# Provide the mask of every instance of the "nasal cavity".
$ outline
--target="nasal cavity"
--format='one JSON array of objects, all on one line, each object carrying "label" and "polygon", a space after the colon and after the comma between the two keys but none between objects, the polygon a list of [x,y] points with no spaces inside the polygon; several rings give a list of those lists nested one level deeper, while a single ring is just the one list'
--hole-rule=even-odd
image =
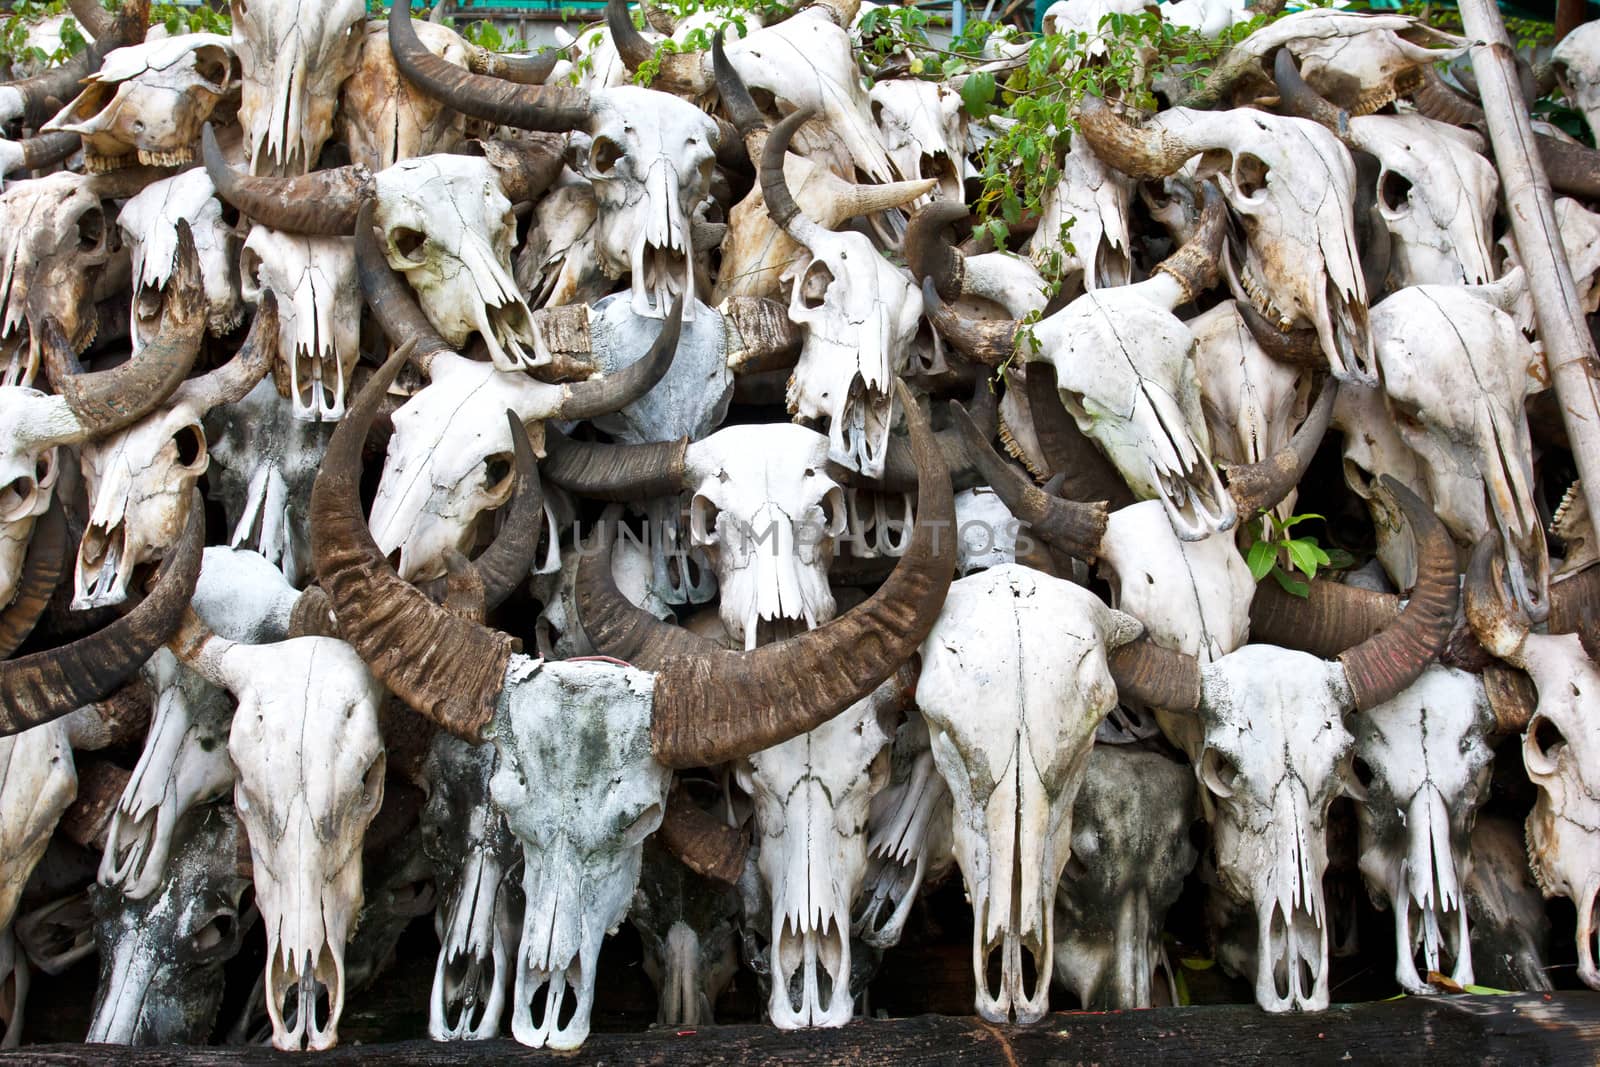
[{"label": "nasal cavity", "polygon": [[570,1027],[576,1015],[579,1004],[577,988],[581,980],[578,966],[570,969],[563,987],[556,1018],[555,1030],[565,1030]]}]

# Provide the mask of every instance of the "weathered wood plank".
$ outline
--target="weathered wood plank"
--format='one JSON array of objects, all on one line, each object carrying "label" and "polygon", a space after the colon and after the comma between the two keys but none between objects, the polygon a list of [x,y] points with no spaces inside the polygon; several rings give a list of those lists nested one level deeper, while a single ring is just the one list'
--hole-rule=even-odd
[{"label": "weathered wood plank", "polygon": [[[302,1061],[324,1067],[372,1062],[419,1067],[552,1062],[575,1066],[591,1064],[953,1064],[1004,1067],[1032,1064],[1142,1063],[1150,1061],[1277,1065],[1293,1061],[1404,1065],[1460,1063],[1530,1066],[1600,1063],[1600,993],[1584,992],[1545,996],[1416,998],[1338,1006],[1323,1014],[1269,1016],[1250,1006],[1160,1009],[1145,1012],[1053,1014],[1038,1028],[995,1027],[976,1019],[940,1016],[857,1022],[843,1029],[787,1032],[763,1026],[708,1027],[699,1030],[593,1035],[581,1051],[563,1054],[524,1048],[508,1041],[449,1045],[418,1042],[340,1048]],[[285,1057],[265,1050],[226,1048],[116,1049],[115,1062],[141,1067],[189,1067],[284,1063]],[[0,1063],[95,1067],[109,1061],[106,1047],[53,1045],[0,1053]]]}]

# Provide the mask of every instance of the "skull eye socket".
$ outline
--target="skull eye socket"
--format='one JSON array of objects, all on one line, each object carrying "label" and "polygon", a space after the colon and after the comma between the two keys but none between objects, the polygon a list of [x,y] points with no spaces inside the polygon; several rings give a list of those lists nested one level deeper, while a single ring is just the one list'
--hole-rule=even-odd
[{"label": "skull eye socket", "polygon": [[1215,748],[1207,748],[1202,757],[1200,773],[1203,782],[1207,789],[1220,799],[1226,799],[1234,796],[1234,788],[1238,775],[1238,768],[1230,758]]},{"label": "skull eye socket", "polygon": [[1378,200],[1383,210],[1390,214],[1400,214],[1409,208],[1412,183],[1397,172],[1385,170],[1379,179],[1377,190]]},{"label": "skull eye socket", "polygon": [[0,518],[7,522],[14,522],[26,517],[31,511],[38,488],[38,482],[33,476],[23,475],[0,487]]},{"label": "skull eye socket", "polygon": [[690,529],[692,542],[697,545],[705,545],[714,542],[717,519],[721,511],[712,501],[701,495],[696,495],[693,499],[690,511]]},{"label": "skull eye socket", "polygon": [[625,154],[624,149],[610,138],[602,136],[594,140],[590,153],[590,167],[596,174],[610,174],[617,163]]},{"label": "skull eye socket", "polygon": [[381,754],[369,767],[362,781],[361,804],[363,808],[374,808],[382,801],[386,760]]},{"label": "skull eye socket", "polygon": [[662,807],[658,804],[653,804],[623,829],[622,838],[624,847],[638,846],[658,826],[662,816]]},{"label": "skull eye socket", "polygon": [[1566,746],[1566,740],[1561,730],[1550,718],[1537,714],[1529,725],[1524,736],[1523,750],[1525,765],[1530,772],[1541,774],[1555,773],[1561,750]]},{"label": "skull eye socket", "polygon": [[80,217],[77,223],[79,251],[92,251],[98,249],[106,237],[105,218],[102,210],[98,207],[88,210]]},{"label": "skull eye socket", "polygon": [[817,260],[813,260],[806,270],[799,283],[799,298],[804,307],[814,309],[822,306],[825,302],[826,293],[834,281],[834,277],[827,265]]},{"label": "skull eye socket", "polygon": [[483,489],[493,499],[504,499],[510,493],[514,479],[514,467],[512,453],[495,453],[485,459],[483,465]]},{"label": "skull eye socket", "polygon": [[213,91],[219,93],[224,92],[230,80],[232,65],[227,53],[219,48],[203,48],[195,51],[195,67],[197,75],[208,83]]},{"label": "skull eye socket", "polygon": [[390,232],[390,246],[394,256],[408,264],[420,266],[424,261],[422,253],[428,242],[427,235],[420,231],[409,227],[397,226]]},{"label": "skull eye socket", "polygon": [[1261,195],[1266,186],[1269,172],[1269,166],[1258,157],[1249,153],[1237,153],[1234,158],[1231,176],[1234,185],[1240,195],[1248,199],[1254,199]]},{"label": "skull eye socket", "polygon": [[185,945],[189,954],[197,963],[231,953],[236,944],[241,931],[237,912],[231,908],[226,908],[208,915],[202,925],[185,937]]},{"label": "skull eye socket", "polygon": [[206,440],[203,429],[198,423],[192,423],[180,428],[174,435],[172,439],[177,455],[179,466],[186,469],[194,469],[204,465],[207,455]]}]

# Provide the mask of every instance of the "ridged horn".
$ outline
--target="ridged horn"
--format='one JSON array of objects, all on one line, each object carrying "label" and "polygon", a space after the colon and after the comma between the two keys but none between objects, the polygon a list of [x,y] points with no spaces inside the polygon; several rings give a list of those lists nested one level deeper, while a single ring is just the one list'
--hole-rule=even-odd
[{"label": "ridged horn", "polygon": [[969,219],[972,215],[964,204],[951,201],[934,201],[918,209],[910,219],[901,245],[907,267],[919,282],[932,281],[939,295],[948,301],[962,296],[965,270],[965,257],[943,237],[950,226]]},{"label": "ridged horn", "polygon": [[1045,542],[1065,552],[1091,562],[1098,557],[1108,521],[1108,511],[1104,502],[1080,503],[1048,495],[998,455],[963,407],[956,403],[950,403],[950,418],[961,436],[970,462],[1015,517],[1024,523]]},{"label": "ridged horn", "polygon": [[1015,356],[1016,336],[1021,323],[1008,319],[984,320],[967,318],[946,304],[939,292],[933,277],[922,280],[924,312],[936,330],[966,359],[990,367],[1000,367]]},{"label": "ridged horn", "polygon": [[414,87],[455,111],[493,123],[529,130],[560,133],[586,127],[592,116],[588,92],[564,85],[529,86],[467,71],[432,53],[418,38],[411,21],[410,0],[398,0],[391,9],[388,25],[390,47],[398,70]]},{"label": "ridged horn", "polygon": [[513,140],[490,140],[477,143],[483,154],[498,172],[502,189],[513,204],[530,203],[538,199],[559,177],[565,158],[566,138],[555,134],[535,134],[529,137]]},{"label": "ridged horn", "polygon": [[408,283],[389,266],[375,234],[375,201],[368,200],[360,206],[355,229],[355,248],[358,278],[366,301],[379,325],[392,346],[409,344],[418,367],[426,374],[434,356],[442,352],[454,352],[453,348],[437,331],[425,315]]},{"label": "ridged horn", "polygon": [[8,736],[57,719],[85,705],[104,700],[123,686],[176,629],[194,591],[199,574],[204,544],[204,507],[198,490],[193,491],[182,536],[161,565],[154,588],[136,608],[97,632],[58,648],[0,662],[0,736]]},{"label": "ridged horn", "polygon": [[1141,637],[1108,652],[1107,665],[1117,686],[1119,699],[1126,702],[1178,712],[1192,712],[1198,708],[1201,700],[1202,679],[1199,662],[1196,657],[1159,646],[1147,637]]},{"label": "ridged horn", "polygon": [[81,147],[81,136],[74,132],[59,131],[41,134],[18,141],[22,154],[20,169],[28,171],[41,170],[64,162]]},{"label": "ridged horn", "polygon": [[1276,506],[1303,478],[1323,439],[1330,423],[1337,394],[1337,382],[1330,377],[1325,380],[1317,400],[1289,442],[1267,459],[1254,463],[1222,466],[1223,479],[1240,515],[1248,517]]},{"label": "ridged horn", "polygon": [[1293,596],[1274,582],[1262,581],[1257,587],[1250,606],[1250,636],[1256,641],[1309,652],[1324,658],[1334,658],[1392,624],[1401,611],[1399,596],[1321,579],[1310,581],[1307,597]]},{"label": "ridged horn", "polygon": [[729,826],[693,803],[679,782],[673,781],[659,832],[664,847],[697,874],[726,885],[736,885],[744,869],[749,844],[740,828]]},{"label": "ridged horn", "polygon": [[61,498],[57,493],[45,514],[36,522],[23,563],[18,584],[11,601],[0,614],[0,659],[8,659],[30,635],[47,607],[71,558],[68,552],[66,523]]},{"label": "ridged horn", "polygon": [[655,340],[645,356],[615,373],[563,386],[564,397],[558,411],[551,417],[564,420],[588,419],[616,412],[647,394],[661,379],[672,364],[681,332],[685,296],[681,292],[675,299]]},{"label": "ridged horn", "polygon": [[344,236],[353,233],[359,207],[374,191],[374,177],[368,168],[359,163],[294,177],[255,176],[238,173],[224,159],[209,121],[201,130],[203,164],[220,198],[250,219],[277,231],[310,236]]},{"label": "ridged horn", "polygon": [[1585,609],[1600,603],[1600,566],[1591,566],[1580,573],[1550,585],[1550,611],[1547,620],[1547,628],[1550,633],[1565,633],[1580,632]]},{"label": "ridged horn", "polygon": [[1495,720],[1495,732],[1502,735],[1519,734],[1525,730],[1537,707],[1537,691],[1530,677],[1519,669],[1492,662],[1483,669],[1482,678],[1487,698]]},{"label": "ridged horn", "polygon": [[1392,625],[1339,656],[1359,710],[1367,710],[1392,698],[1411,685],[1445,645],[1453,628],[1459,598],[1454,541],[1431,508],[1409,488],[1386,474],[1380,481],[1400,507],[1412,531],[1418,562],[1418,575],[1406,607]]},{"label": "ridged horn", "polygon": [[722,41],[722,30],[718,29],[713,39],[712,54],[715,83],[722,103],[740,137],[747,139],[753,134],[767,130],[767,125],[745,83],[726,56]]},{"label": "ridged horn", "polygon": [[458,736],[477,744],[493,716],[507,665],[517,643],[512,638],[447,612],[401,578],[377,548],[362,512],[359,493],[362,445],[384,394],[410,355],[409,346],[401,345],[368,381],[334,432],[313,487],[311,506],[312,557],[319,584],[328,594],[342,634],[383,683],[415,711]]},{"label": "ridged horn", "polygon": [[552,483],[575,494],[601,500],[624,502],[677,494],[687,487],[687,439],[670,442],[635,444],[610,444],[573,440],[551,424],[545,427],[545,459],[542,465],[543,475]]},{"label": "ridged horn", "polygon": [[540,86],[545,83],[562,57],[562,49],[552,47],[538,53],[521,55],[494,52],[477,46],[469,45],[467,66],[472,73],[489,76],[512,83],[528,86]]},{"label": "ridged horn", "polygon": [[1503,548],[1497,534],[1491,533],[1475,544],[1464,581],[1465,614],[1472,632],[1484,649],[1497,656],[1516,662],[1523,642],[1532,626],[1528,614],[1507,591],[1505,586]]},{"label": "ridged horn", "polygon": [[1238,300],[1235,305],[1249,332],[1268,357],[1283,365],[1303,369],[1315,369],[1326,367],[1327,360],[1315,329],[1308,328],[1283,331],[1247,300]]},{"label": "ridged horn", "polygon": [[157,334],[153,341],[121,365],[105,371],[83,373],[59,323],[47,315],[40,334],[43,360],[52,388],[61,395],[89,437],[103,436],[131,426],[162,406],[189,374],[199,353],[207,321],[207,305],[196,248],[187,220],[177,221],[177,248],[174,268],[169,280]]},{"label": "ridged horn", "polygon": [[784,159],[795,132],[816,113],[811,109],[800,109],[782,119],[768,134],[758,166],[758,176],[768,214],[777,225],[798,242],[809,247],[809,242],[821,229],[820,224],[806,216],[794,199],[784,172]]},{"label": "ridged horn", "polygon": [[1096,156],[1108,165],[1128,175],[1143,179],[1161,178],[1174,173],[1198,151],[1171,132],[1163,129],[1150,130],[1139,127],[1123,118],[1109,103],[1097,96],[1086,93],[1075,115],[1079,131],[1088,141]]},{"label": "ridged horn", "polygon": [[1154,268],[1154,272],[1164,273],[1178,282],[1184,295],[1178,305],[1188,303],[1215,285],[1218,279],[1222,243],[1226,233],[1228,215],[1226,205],[1214,182],[1206,181],[1200,187],[1202,206],[1201,220],[1189,241]]}]

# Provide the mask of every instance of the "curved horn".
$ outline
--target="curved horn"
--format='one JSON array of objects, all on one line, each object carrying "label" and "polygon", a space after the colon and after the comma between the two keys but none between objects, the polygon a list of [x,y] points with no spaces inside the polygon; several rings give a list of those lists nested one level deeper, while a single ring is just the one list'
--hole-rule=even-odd
[{"label": "curved horn", "polygon": [[1504,562],[1501,543],[1497,535],[1490,533],[1474,546],[1464,581],[1465,614],[1472,632],[1482,646],[1496,656],[1515,662],[1524,640],[1531,628],[1531,622],[1525,610],[1506,591],[1504,579]]},{"label": "curved horn", "polygon": [[360,204],[374,193],[374,177],[365,165],[354,164],[295,177],[252,176],[238,173],[223,158],[210,122],[204,125],[201,136],[204,167],[220,198],[250,219],[277,231],[310,236],[344,236],[353,232]]},{"label": "curved horn", "polygon": [[1196,657],[1159,646],[1146,636],[1117,647],[1107,654],[1107,665],[1117,686],[1119,700],[1177,712],[1192,712],[1200,706],[1203,677]]},{"label": "curved horn", "polygon": [[1059,495],[1073,500],[1105,500],[1111,511],[1135,502],[1134,496],[1116,469],[1094,443],[1084,435],[1061,401],[1055,367],[1047,362],[1039,361],[1027,365],[1025,376],[1025,391],[1036,438],[1053,475],[1061,475],[1064,479]]},{"label": "curved horn", "polygon": [[652,346],[643,358],[612,374],[563,386],[563,398],[558,409],[551,417],[564,420],[588,419],[616,412],[644,396],[660,381],[672,364],[681,332],[685,296],[681,292],[675,299]]},{"label": "curved horn", "polygon": [[1491,663],[1483,669],[1482,678],[1487,699],[1495,719],[1495,732],[1502,735],[1519,734],[1525,730],[1537,707],[1537,691],[1531,679],[1524,671],[1497,663]]},{"label": "curved horn", "polygon": [[1326,658],[1335,657],[1392,624],[1400,612],[1400,598],[1394,594],[1378,592],[1323,579],[1310,581],[1307,597],[1298,597],[1285,591],[1275,582],[1261,582],[1257,587],[1250,606],[1250,634],[1252,640],[1308,652]]},{"label": "curved horn", "polygon": [[1247,300],[1237,300],[1235,306],[1253,338],[1267,356],[1280,364],[1297,368],[1316,369],[1326,367],[1327,360],[1315,329],[1309,328],[1284,331],[1272,322]]},{"label": "curved horn", "polygon": [[410,356],[410,347],[403,344],[367,382],[334,432],[313,487],[311,506],[312,557],[319,584],[328,593],[342,635],[384,684],[415,711],[462,738],[477,744],[492,718],[508,661],[517,644],[512,638],[447,612],[400,578],[373,542],[360,502],[361,453],[368,430],[387,389]]},{"label": "curved horn", "polygon": [[161,323],[155,339],[122,365],[103,371],[83,374],[59,323],[48,315],[43,322],[41,347],[47,375],[54,390],[62,396],[88,436],[103,436],[128,427],[162,406],[188,375],[199,353],[207,321],[207,304],[193,235],[187,220],[178,220],[176,257],[163,305]]},{"label": "curved horn", "polygon": [[713,37],[712,54],[715,83],[722,103],[740,137],[747,139],[754,133],[766,131],[767,125],[745,83],[727,57],[722,43],[723,35],[720,28]]},{"label": "curved horn", "polygon": [[465,70],[430,52],[417,37],[411,21],[410,0],[398,0],[391,9],[388,25],[390,47],[398,70],[416,88],[454,110],[481,120],[523,129],[550,132],[563,132],[586,127],[592,114],[588,92],[567,86],[526,86]]},{"label": "curved horn", "polygon": [[426,374],[434,356],[441,352],[454,351],[426,317],[409,285],[388,265],[374,233],[375,202],[369,199],[360,206],[355,229],[355,248],[358,278],[366,300],[385,335],[393,346],[409,344],[417,366]]},{"label": "curved horn", "polygon": [[579,495],[601,500],[624,502],[676,494],[687,488],[687,440],[640,444],[607,444],[573,440],[551,424],[545,427],[545,459],[542,465],[543,475],[556,485]]},{"label": "curved horn", "polygon": [[1128,122],[1105,99],[1086,93],[1075,115],[1079,131],[1088,141],[1096,156],[1109,165],[1128,175],[1143,179],[1155,179],[1172,174],[1198,151],[1173,133],[1164,129],[1146,130]]},{"label": "curved horn", "polygon": [[270,371],[278,356],[280,336],[276,297],[271,291],[264,291],[255,312],[249,333],[238,351],[230,361],[185,384],[184,389],[202,411],[235,403],[248,394]]},{"label": "curved horn", "polygon": [[1412,684],[1448,641],[1455,619],[1459,594],[1453,540],[1432,509],[1407,487],[1386,474],[1380,481],[1404,512],[1417,548],[1418,576],[1405,609],[1392,625],[1339,656],[1358,710],[1367,710],[1390,699]]},{"label": "curved horn", "polygon": [[535,54],[518,55],[493,52],[469,43],[467,65],[471,72],[526,86],[540,86],[545,83],[562,57],[562,49],[552,47]]},{"label": "curved horn", "polygon": [[0,663],[0,736],[7,736],[54,720],[88,704],[104,700],[124,685],[176,629],[194,591],[199,574],[204,544],[204,507],[198,490],[193,491],[183,535],[161,565],[154,588],[136,608],[98,632],[61,647]]},{"label": "curved horn", "polygon": [[970,212],[964,204],[952,201],[934,201],[918,209],[911,217],[901,244],[908,269],[919,282],[932,281],[938,294],[946,300],[954,300],[962,295],[966,259],[954,246],[943,239],[948,227],[971,218]]},{"label": "curved horn", "polygon": [[30,635],[51,600],[69,560],[66,523],[60,494],[53,498],[49,508],[36,524],[23,563],[18,585],[10,603],[0,614],[0,659],[9,658]]},{"label": "curved horn", "polygon": [[1256,463],[1237,465],[1222,465],[1223,479],[1240,515],[1248,517],[1276,506],[1300,483],[1317,451],[1330,423],[1337,394],[1337,382],[1330,376],[1324,383],[1318,398],[1302,424],[1287,444],[1267,459]]},{"label": "curved horn", "polygon": [[1006,319],[987,320],[969,319],[947,305],[939,293],[934,278],[923,279],[924,312],[936,330],[970,361],[993,367],[1002,366],[1014,357],[1016,350],[1016,335],[1020,327],[1019,321]]},{"label": "curved horn", "polygon": [[630,72],[636,72],[641,65],[653,58],[655,49],[634,25],[625,0],[608,0],[605,11],[606,26],[619,57]]},{"label": "curved horn", "polygon": [[1049,496],[999,456],[962,406],[953,402],[949,406],[951,420],[962,437],[969,460],[1010,511],[1044,541],[1065,552],[1091,562],[1098,556],[1108,521],[1108,511],[1104,502],[1080,503]]},{"label": "curved horn", "polygon": [[595,646],[607,655],[630,654],[656,673],[651,745],[658,761],[678,769],[720,762],[769,748],[824,723],[870,693],[911,657],[933,626],[954,569],[953,506],[948,470],[926,421],[902,383],[896,383],[918,469],[919,513],[908,550],[876,594],[849,612],[807,633],[746,652],[728,651],[660,621],[620,599],[610,572],[608,550],[582,559],[575,588],[580,624]]},{"label": "curved horn", "polygon": [[[656,74],[650,81],[650,88],[687,96],[700,96],[713,87],[706,78],[703,55],[695,51],[662,53]],[[636,73],[641,66],[655,56],[655,48],[634,25],[625,0],[608,0],[605,16],[608,30],[619,57],[630,73]]]},{"label": "curved horn", "polygon": [[1280,100],[1280,110],[1291,116],[1311,120],[1330,130],[1349,148],[1358,147],[1352,143],[1349,125],[1351,115],[1347,110],[1338,107],[1316,92],[1304,79],[1292,52],[1286,48],[1280,48],[1274,63],[1274,73]]},{"label": "curved horn", "polygon": [[1226,205],[1214,182],[1208,181],[1201,184],[1203,207],[1199,224],[1189,241],[1154,268],[1154,272],[1164,273],[1176,280],[1183,292],[1179,305],[1189,302],[1215,285],[1218,278],[1222,242],[1225,237],[1228,217]]},{"label": "curved horn", "polygon": [[819,224],[805,215],[796,202],[788,186],[784,172],[784,159],[794,133],[816,113],[811,108],[798,110],[782,119],[769,133],[759,162],[758,176],[767,210],[773,221],[792,237],[807,247],[822,229]]},{"label": "curved horn", "polygon": [[701,876],[731,886],[737,883],[745,867],[748,843],[740,828],[729,826],[694,804],[679,782],[673,781],[659,831],[664,846],[686,866]]},{"label": "curved horn", "polygon": [[34,171],[44,169],[65,162],[81,145],[80,135],[75,132],[60,131],[40,134],[17,142],[21,155],[15,169],[22,171]]}]

